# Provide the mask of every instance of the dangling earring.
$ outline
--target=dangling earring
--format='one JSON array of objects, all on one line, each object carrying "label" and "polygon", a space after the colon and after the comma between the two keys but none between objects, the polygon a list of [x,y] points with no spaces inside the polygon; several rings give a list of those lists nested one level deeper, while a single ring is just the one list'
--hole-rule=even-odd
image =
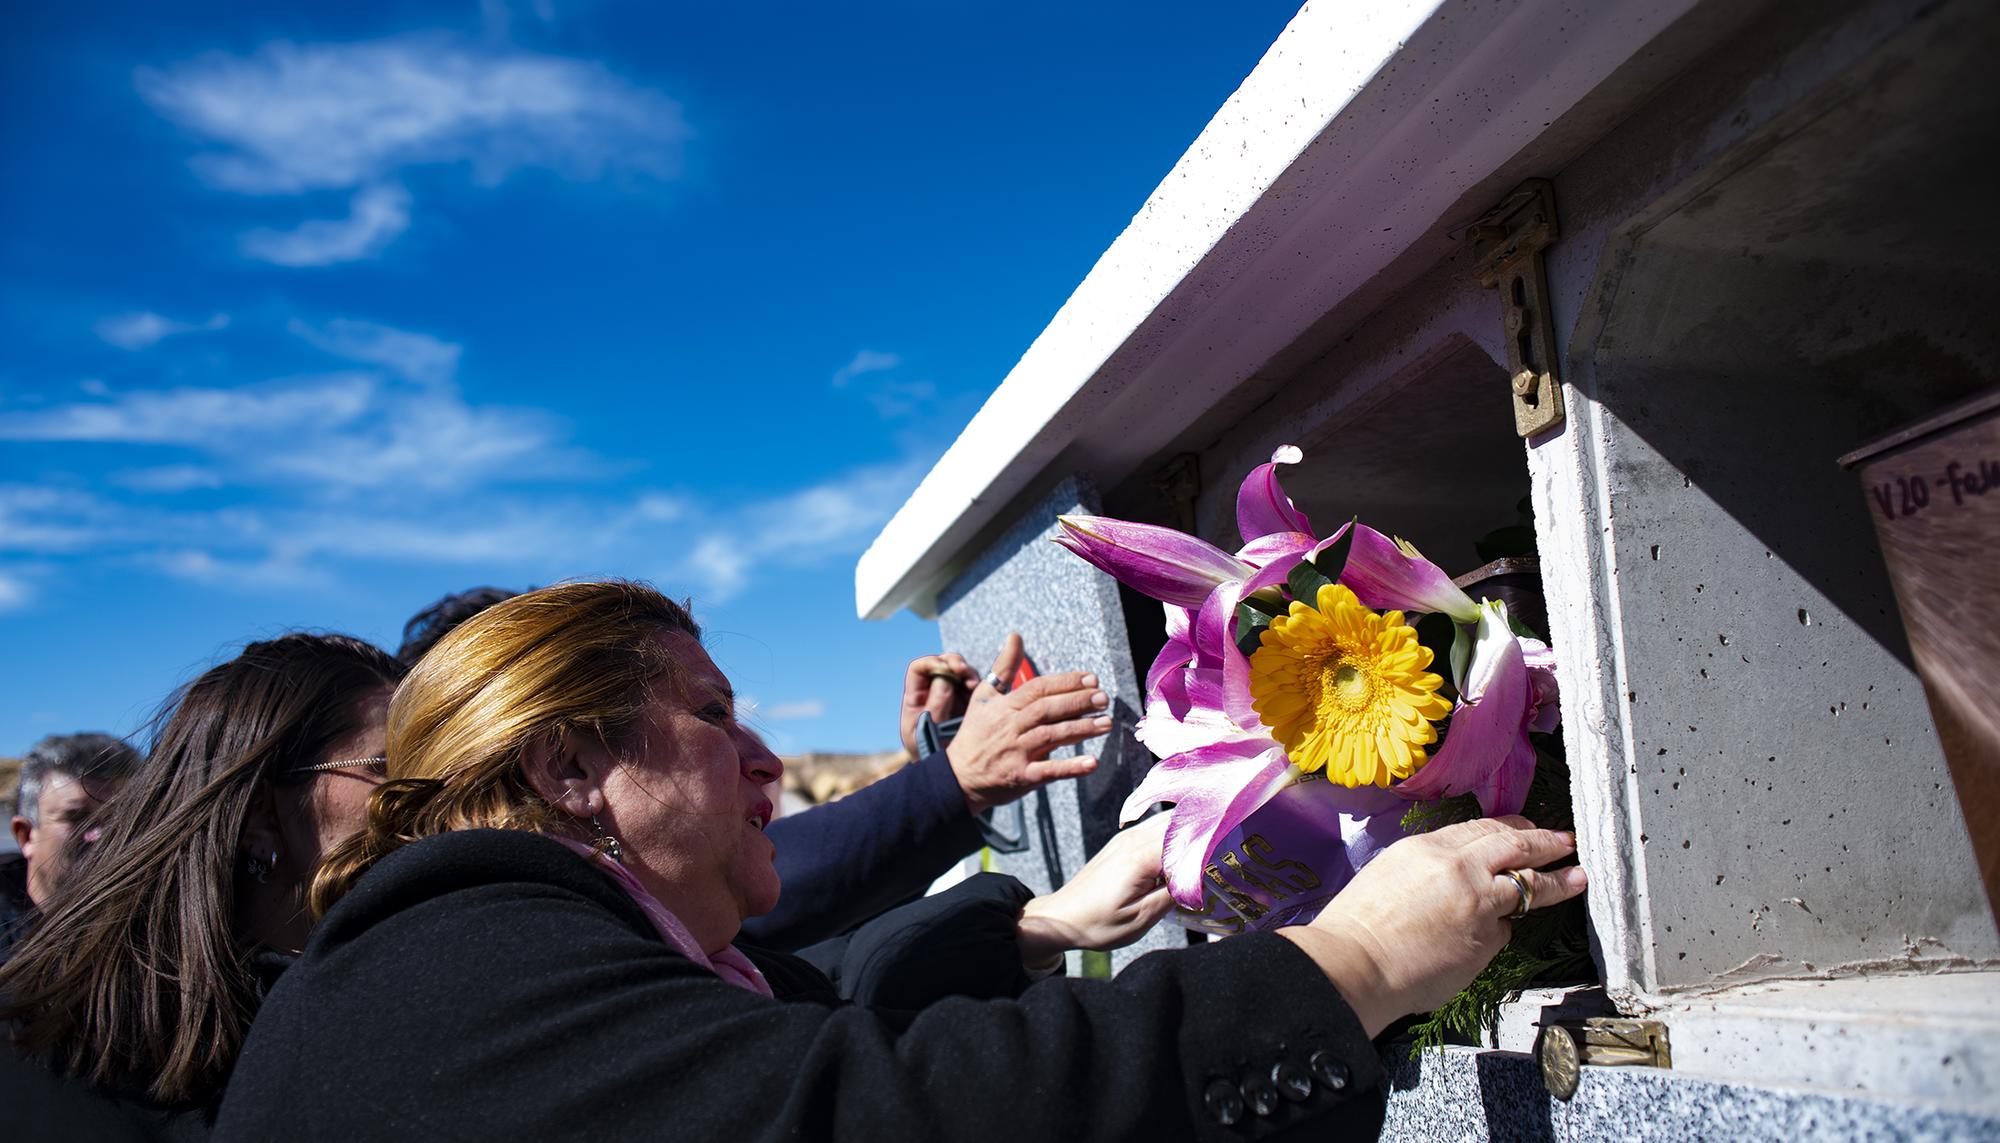
[{"label": "dangling earring", "polygon": [[275,849],[270,852],[268,860],[261,859],[255,855],[246,856],[244,862],[246,874],[259,883],[267,883],[270,875],[274,870],[278,860],[278,854]]},{"label": "dangling earring", "polygon": [[592,814],[591,823],[597,836],[593,846],[597,852],[615,862],[623,864],[622,847],[618,839],[607,831],[596,814]]}]

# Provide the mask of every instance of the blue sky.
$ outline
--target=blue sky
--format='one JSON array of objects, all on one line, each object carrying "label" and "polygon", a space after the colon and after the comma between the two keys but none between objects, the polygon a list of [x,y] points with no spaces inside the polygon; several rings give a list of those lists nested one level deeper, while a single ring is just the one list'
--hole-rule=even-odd
[{"label": "blue sky", "polygon": [[596,575],[640,576],[694,600],[716,655],[780,749],[888,749],[902,663],[937,647],[935,627],[908,616],[866,625],[852,615],[852,563],[1291,17],[1285,3],[737,5],[712,3],[58,4],[14,5],[0,55],[0,227],[0,754],[59,730],[132,731],[171,688],[249,640],[293,629],[341,630],[393,646],[408,614],[452,589]]}]

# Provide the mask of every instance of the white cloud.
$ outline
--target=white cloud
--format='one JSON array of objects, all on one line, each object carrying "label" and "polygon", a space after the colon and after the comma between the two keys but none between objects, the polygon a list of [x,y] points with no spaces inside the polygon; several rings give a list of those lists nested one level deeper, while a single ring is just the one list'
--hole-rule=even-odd
[{"label": "white cloud", "polygon": [[26,606],[33,600],[33,592],[25,579],[6,571],[0,571],[0,612],[17,610]]},{"label": "white cloud", "polygon": [[150,311],[143,311],[109,316],[95,324],[95,331],[102,340],[114,346],[131,351],[145,349],[170,336],[187,333],[220,331],[229,324],[228,314],[217,313],[204,322],[186,322],[174,320]]},{"label": "white cloud", "polygon": [[364,188],[351,197],[349,214],[345,218],[308,220],[289,230],[262,228],[244,233],[240,248],[251,258],[289,267],[317,267],[373,258],[410,225],[410,198],[408,192],[395,184],[379,184]]},{"label": "white cloud", "polygon": [[751,558],[732,537],[710,536],[699,541],[686,561],[686,570],[694,578],[706,586],[709,597],[719,602],[739,594],[747,584]]},{"label": "white cloud", "polygon": [[113,483],[134,491],[149,493],[174,493],[223,487],[224,482],[220,474],[206,467],[182,464],[126,470],[114,473],[110,478]]},{"label": "white cloud", "polygon": [[826,704],[822,699],[813,698],[757,707],[756,714],[764,720],[778,722],[817,718],[823,716],[826,710]]},{"label": "white cloud", "polygon": [[334,488],[461,490],[494,479],[547,478],[594,470],[595,460],[559,443],[557,431],[546,416],[535,411],[470,405],[455,396],[412,395],[385,402],[363,425],[318,436],[308,447],[269,451],[260,458],[260,466],[267,471]]},{"label": "white cloud", "polygon": [[43,485],[0,484],[0,551],[48,555],[84,551],[118,539],[129,531],[116,506],[77,489]]},{"label": "white cloud", "polygon": [[707,602],[724,602],[749,586],[752,569],[765,561],[781,561],[789,570],[861,551],[916,485],[929,464],[928,459],[852,470],[828,481],[779,498],[728,512],[725,517],[741,526],[711,532],[698,540],[683,571],[703,586]]},{"label": "white cloud", "polygon": [[[400,480],[381,482],[372,477],[331,488],[317,481],[265,489],[230,478],[228,507],[189,508],[155,498],[117,499],[73,487],[0,483],[0,553],[47,560],[135,563],[159,574],[228,590],[326,589],[343,582],[342,569],[369,566],[447,566],[495,582],[546,582],[573,575],[660,573],[657,580],[695,593],[705,606],[720,603],[757,583],[766,569],[781,568],[786,575],[814,572],[859,551],[921,475],[925,464],[913,462],[859,469],[794,493],[748,504],[701,503],[652,491],[623,497],[591,496],[585,489],[551,498],[545,491],[416,485],[435,476],[404,470]],[[802,705],[765,712],[772,719],[812,717]],[[661,565],[661,551],[688,553]],[[281,442],[270,447],[279,452],[306,447]],[[270,465],[263,457],[241,462],[244,466]]]},{"label": "white cloud", "polygon": [[213,586],[260,589],[293,589],[327,584],[331,580],[323,571],[280,556],[244,559],[220,558],[207,550],[177,548],[148,553],[140,561],[178,579]]},{"label": "white cloud", "polygon": [[668,522],[682,518],[688,512],[688,506],[678,498],[661,493],[647,493],[640,497],[634,507],[634,513],[638,520],[655,523]]},{"label": "white cloud", "polygon": [[916,415],[926,410],[937,397],[935,385],[928,381],[886,382],[873,388],[866,394],[866,398],[879,416],[887,421]]},{"label": "white cloud", "polygon": [[367,375],[341,374],[299,382],[234,389],[190,388],[125,392],[105,401],[70,404],[37,410],[0,414],[0,440],[74,441],[198,445],[238,444],[246,434],[267,434],[348,423],[366,412],[375,398],[376,383]]},{"label": "white cloud", "polygon": [[617,77],[598,63],[495,46],[476,46],[446,35],[420,35],[353,43],[270,43],[246,57],[212,52],[163,69],[141,69],[136,78],[140,94],[160,113],[217,147],[195,159],[195,169],[210,184],[238,192],[263,194],[360,187],[411,165],[465,163],[481,182],[494,183],[517,169],[539,167],[592,179],[615,167],[666,178],[676,173],[688,129],[678,103]]},{"label": "white cloud", "polygon": [[899,354],[863,349],[832,375],[832,386],[837,389],[855,388],[883,420],[903,419],[921,413],[937,399],[936,386],[928,380],[905,381],[879,375],[891,373],[903,364]]},{"label": "white cloud", "polygon": [[294,318],[287,327],[295,335],[326,352],[352,361],[386,367],[402,378],[425,385],[445,385],[454,381],[463,347],[426,334],[402,330],[383,325],[347,319],[335,319],[318,328]]},{"label": "white cloud", "polygon": [[394,384],[375,373],[353,372],[242,387],[124,391],[106,400],[0,413],[0,440],[174,445],[204,450],[223,474],[304,484],[323,494],[345,494],[356,490],[459,491],[489,482],[578,477],[602,471],[600,461],[563,443],[561,426],[539,411],[470,404],[454,390]]},{"label": "white cloud", "polygon": [[832,385],[836,388],[844,388],[859,376],[894,369],[902,363],[898,354],[862,349],[852,359],[833,374]]}]

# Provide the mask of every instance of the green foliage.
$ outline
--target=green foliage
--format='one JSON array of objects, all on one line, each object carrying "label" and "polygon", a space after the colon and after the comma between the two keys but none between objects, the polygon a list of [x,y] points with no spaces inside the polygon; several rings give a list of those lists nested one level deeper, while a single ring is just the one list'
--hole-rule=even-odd
[{"label": "green foliage", "polygon": [[1350,519],[1348,528],[1335,540],[1312,559],[1318,570],[1334,581],[1338,581],[1343,574],[1348,560],[1354,534],[1353,527],[1358,521],[1358,517]]},{"label": "green foliage", "polygon": [[1431,651],[1433,657],[1429,669],[1443,677],[1445,681],[1439,693],[1448,699],[1456,700],[1458,692],[1451,678],[1452,647],[1459,636],[1459,627],[1449,615],[1441,612],[1433,612],[1418,617],[1413,625],[1420,644]]},{"label": "green foliage", "polygon": [[1316,607],[1320,589],[1324,586],[1334,583],[1334,579],[1324,574],[1311,560],[1301,559],[1288,575],[1286,583],[1288,592],[1294,600]]},{"label": "green foliage", "polygon": [[1500,1005],[1511,996],[1538,983],[1589,979],[1592,973],[1581,901],[1571,901],[1515,922],[1514,938],[1470,984],[1443,1006],[1410,1027],[1412,1058],[1427,1048],[1440,1048],[1449,1042],[1477,1044],[1496,1023]]},{"label": "green foliage", "polygon": [[1406,833],[1431,832],[1445,826],[1476,819],[1481,815],[1476,798],[1469,793],[1429,802],[1416,802],[1406,811],[1400,823]]},{"label": "green foliage", "polygon": [[1269,619],[1246,604],[1239,604],[1237,616],[1237,631],[1236,644],[1239,651],[1247,657],[1255,654],[1261,648],[1261,636],[1269,628]]},{"label": "green foliage", "polygon": [[1543,636],[1529,625],[1516,618],[1510,611],[1507,617],[1510,630],[1516,636],[1535,640],[1541,642],[1546,642]]},{"label": "green foliage", "polygon": [[1273,589],[1266,588],[1245,597],[1239,603],[1238,615],[1240,620],[1247,614],[1253,616],[1256,622],[1265,622],[1267,617],[1274,617],[1288,614],[1289,602],[1281,598],[1268,597],[1262,593]]}]

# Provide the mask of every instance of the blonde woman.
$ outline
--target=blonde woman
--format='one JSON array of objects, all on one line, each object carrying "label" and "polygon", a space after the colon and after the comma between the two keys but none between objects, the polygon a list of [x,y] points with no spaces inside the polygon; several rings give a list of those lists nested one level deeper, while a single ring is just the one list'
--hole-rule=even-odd
[{"label": "blonde woman", "polygon": [[[778,760],[736,720],[729,682],[707,657],[688,613],[645,586],[609,582],[543,588],[490,609],[433,648],[398,691],[389,712],[389,780],[374,797],[368,830],[328,856],[313,893],[325,917],[303,956],[266,1003],[231,1084],[217,1131],[219,1139],[464,1137],[970,1139],[1187,1137],[1197,1123],[1374,1132],[1381,1122],[1381,1073],[1368,1039],[1397,1017],[1449,997],[1501,946],[1517,893],[1505,871],[1546,864],[1571,850],[1568,837],[1499,821],[1452,828],[1391,847],[1312,925],[1143,958],[1113,982],[1044,980],[1013,1000],[942,999],[913,1016],[840,1003],[824,977],[798,959],[733,946],[741,921],[777,900],[762,787],[780,772]],[[1157,863],[1124,862],[1087,893],[1031,901],[1016,930],[1024,961],[1063,946],[1126,940],[1158,915]],[[1025,718],[1042,696],[1027,687],[1007,696],[984,687],[979,718]],[[1543,904],[1575,894],[1581,875],[1529,874]]]}]

